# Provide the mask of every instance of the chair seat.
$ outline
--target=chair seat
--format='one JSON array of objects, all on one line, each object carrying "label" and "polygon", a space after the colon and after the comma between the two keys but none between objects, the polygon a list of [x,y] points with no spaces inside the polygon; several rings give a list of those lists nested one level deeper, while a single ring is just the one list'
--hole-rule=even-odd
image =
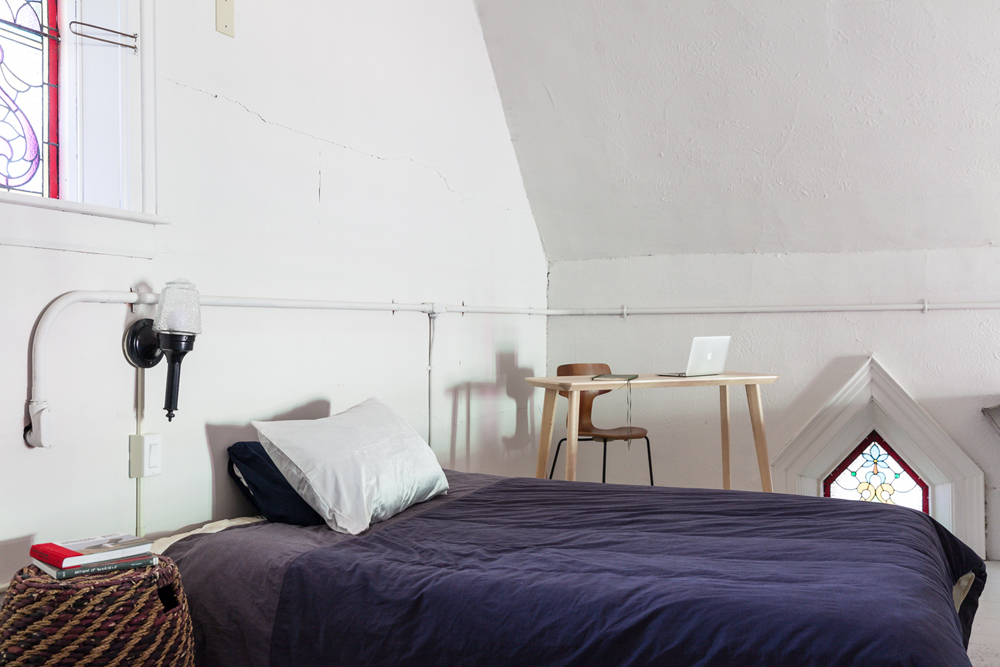
[{"label": "chair seat", "polygon": [[585,431],[581,429],[579,433],[579,437],[589,437],[601,440],[631,440],[642,439],[647,436],[647,429],[633,426],[634,427],[622,427],[611,429],[603,429],[593,428]]},{"label": "chair seat", "polygon": [[[645,440],[649,467],[650,486],[654,485],[650,442],[647,433],[647,429],[633,426],[628,426],[611,429],[596,428],[592,422],[592,408],[594,399],[598,396],[612,391],[604,388],[604,390],[587,390],[579,392],[578,436],[585,440],[603,441],[602,483],[606,480],[607,453],[607,442],[615,441]],[[610,365],[600,363],[576,363],[557,366],[557,376],[589,376],[611,373]],[[563,437],[557,445],[549,477],[553,477],[561,446],[567,439]],[[570,392],[559,392],[563,396],[568,397]]]}]

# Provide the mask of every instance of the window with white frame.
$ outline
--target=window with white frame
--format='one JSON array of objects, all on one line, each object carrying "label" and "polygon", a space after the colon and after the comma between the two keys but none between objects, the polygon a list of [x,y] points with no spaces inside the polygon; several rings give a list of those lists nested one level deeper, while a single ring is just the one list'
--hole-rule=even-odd
[{"label": "window with white frame", "polygon": [[[142,9],[140,0],[0,0],[0,192],[22,193],[123,210],[153,212],[151,178],[151,137],[143,138],[143,122],[151,127],[152,100],[147,100],[148,111],[144,112],[142,71],[151,63],[152,34],[143,46],[150,52],[142,54],[139,39]],[[145,93],[148,97],[153,81],[147,81]]]},{"label": "window with white frame", "polygon": [[[149,203],[143,201],[144,142],[143,133],[143,60],[152,58],[152,30],[140,35],[142,6],[138,0],[64,0],[60,4],[61,63],[60,162],[60,192],[62,198],[86,204],[136,211],[151,210]],[[152,12],[152,5],[148,4],[145,11]]]}]

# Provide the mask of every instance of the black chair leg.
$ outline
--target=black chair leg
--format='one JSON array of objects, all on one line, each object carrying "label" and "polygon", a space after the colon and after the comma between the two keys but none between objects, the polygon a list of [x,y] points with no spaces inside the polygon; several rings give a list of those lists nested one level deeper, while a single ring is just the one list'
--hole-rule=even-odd
[{"label": "black chair leg", "polygon": [[556,463],[562,443],[566,441],[566,438],[562,438],[557,444],[549,477],[550,481],[553,477]]},{"label": "black chair leg", "polygon": [[[552,464],[548,478],[552,480],[558,457],[562,444],[567,441],[567,438],[562,438],[557,444]],[[607,446],[607,440],[604,440],[604,460],[602,470],[602,482],[605,482],[606,472]],[[578,442],[585,442],[594,441],[596,438],[588,437],[578,438]]]},{"label": "black chair leg", "polygon": [[652,465],[650,441],[648,437],[645,437],[647,448],[647,452],[649,467],[650,485],[654,486]]},{"label": "black chair leg", "polygon": [[603,452],[602,475],[602,483],[606,483],[606,471],[607,449],[607,440],[603,440]]}]

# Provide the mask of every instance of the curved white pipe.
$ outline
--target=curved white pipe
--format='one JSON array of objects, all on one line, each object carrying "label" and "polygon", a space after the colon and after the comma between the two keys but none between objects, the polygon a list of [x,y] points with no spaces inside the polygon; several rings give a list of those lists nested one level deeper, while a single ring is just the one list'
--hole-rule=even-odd
[{"label": "curved white pipe", "polygon": [[28,403],[28,408],[30,424],[24,433],[25,442],[33,447],[52,447],[56,441],[56,432],[54,419],[47,398],[45,344],[51,327],[60,314],[71,305],[78,303],[136,303],[141,300],[145,303],[148,295],[132,292],[88,291],[74,291],[62,295],[48,305],[39,319],[33,336],[31,357],[32,369],[31,397]]},{"label": "curved white pipe", "polygon": [[[255,298],[241,297],[201,296],[201,306],[371,311],[423,312],[434,316],[445,313],[459,313],[562,316],[605,316],[654,315],[798,313],[896,311],[965,310],[1000,309],[1000,302],[930,304],[926,300],[920,303],[817,306],[772,306],[643,308],[557,309],[485,307],[431,303],[416,304]],[[24,433],[24,439],[31,447],[52,447],[56,441],[55,424],[47,398],[45,346],[49,331],[57,318],[68,306],[78,303],[156,304],[160,295],[153,293],[102,291],[73,291],[58,297],[47,306],[39,319],[32,342],[32,374],[31,397],[28,404],[30,422]]]}]

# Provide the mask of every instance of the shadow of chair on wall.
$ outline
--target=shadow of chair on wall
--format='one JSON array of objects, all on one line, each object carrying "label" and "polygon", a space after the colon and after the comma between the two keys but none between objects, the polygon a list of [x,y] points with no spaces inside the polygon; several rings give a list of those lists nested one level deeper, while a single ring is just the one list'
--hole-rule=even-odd
[{"label": "shadow of chair on wall", "polygon": [[[258,512],[245,498],[230,477],[228,471],[228,447],[237,442],[258,440],[257,432],[250,423],[244,424],[206,424],[206,439],[212,470],[212,520],[254,515]],[[328,417],[331,413],[331,403],[326,399],[313,401],[278,415],[260,417],[255,420],[264,421],[310,420]]]},{"label": "shadow of chair on wall", "polygon": [[[528,450],[535,439],[534,398],[534,388],[524,380],[535,375],[533,368],[519,366],[517,351],[501,351],[495,356],[495,380],[490,382],[464,382],[451,386],[447,391],[452,398],[451,431],[448,467],[454,469],[456,465],[460,430],[464,437],[464,459],[468,468],[472,454],[472,404],[474,400],[495,400],[505,396],[515,401],[516,419],[514,433],[498,437],[497,428],[491,433],[479,433],[491,442],[499,439],[505,454]],[[464,402],[464,415],[460,414]]]}]

